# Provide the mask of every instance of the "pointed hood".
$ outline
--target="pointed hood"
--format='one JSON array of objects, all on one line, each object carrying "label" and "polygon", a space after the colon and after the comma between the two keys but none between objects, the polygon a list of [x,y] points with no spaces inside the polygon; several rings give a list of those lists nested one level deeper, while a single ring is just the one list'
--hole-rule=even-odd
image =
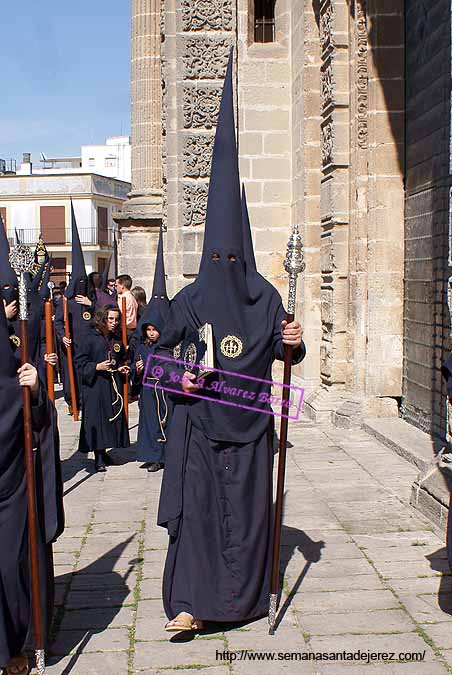
[{"label": "pointed hood", "polygon": [[71,198],[71,221],[72,243],[72,269],[70,282],[65,291],[65,296],[70,299],[79,294],[84,295],[88,295],[88,281],[83,254],[78,231],[73,204]]},{"label": "pointed hood", "polygon": [[[248,228],[248,250],[244,250],[244,228],[242,222],[242,205],[234,121],[232,81],[232,51],[227,70],[214,144],[202,260],[197,280],[180,291],[172,301],[174,321],[197,330],[206,323],[211,323],[214,340],[216,379],[229,385],[250,387],[254,402],[251,408],[237,411],[237,398],[223,390],[219,398],[229,405],[220,405],[214,400],[200,399],[190,404],[189,415],[211,440],[244,443],[260,437],[268,427],[268,417],[260,411],[269,409],[268,403],[258,398],[261,387],[269,391],[269,385],[261,382],[268,379],[274,355],[273,344],[280,331],[280,324],[275,329],[275,317],[279,316],[282,310],[280,297],[271,284],[263,285],[254,281],[258,276],[252,268],[250,232]],[[170,324],[161,339],[160,347],[175,346]],[[236,380],[236,376],[252,378],[246,382]]]},{"label": "pointed hood", "polygon": [[242,218],[243,240],[244,257],[247,273],[250,271],[257,271],[253,245],[249,215],[247,204],[246,193],[244,184],[242,184]]},{"label": "pointed hood", "polygon": [[162,225],[160,225],[159,239],[156,258],[152,294],[152,298],[167,298],[166,284],[165,269],[163,251],[163,238]]},{"label": "pointed hood", "polygon": [[16,275],[9,262],[9,255],[10,249],[3,221],[0,215],[0,287],[2,295],[7,304],[18,298],[18,280]]},{"label": "pointed hood", "polygon": [[145,316],[147,311],[152,308],[159,312],[164,323],[166,321],[169,311],[169,300],[167,295],[165,269],[163,249],[163,237],[162,226],[160,226],[159,240],[158,245],[155,266],[152,294],[145,311],[143,317]]},{"label": "pointed hood", "polygon": [[101,290],[104,291],[107,287],[112,259],[113,258],[113,254],[111,254],[109,259],[102,273],[102,286]]},{"label": "pointed hood", "polygon": [[160,226],[159,238],[155,266],[152,294],[140,319],[134,335],[140,339],[142,338],[142,327],[145,322],[154,324],[150,316],[158,315],[159,325],[159,333],[166,322],[169,314],[170,302],[167,295],[165,269],[163,249],[163,235],[162,226]]},{"label": "pointed hood", "polygon": [[224,84],[218,119],[213,150],[206,216],[203,250],[200,268],[200,275],[211,262],[211,253],[221,248],[225,253],[234,252],[237,256],[242,256],[242,235],[240,185],[234,117],[234,105],[232,76],[233,72],[233,52],[231,48]]},{"label": "pointed hood", "polygon": [[19,245],[22,243],[19,236],[17,229],[16,227],[15,229],[15,236],[16,244]]},{"label": "pointed hood", "polygon": [[114,270],[114,275],[115,279],[119,274],[118,259],[118,247],[117,243],[116,232],[114,232],[113,235],[114,239],[113,246],[113,250]]},{"label": "pointed hood", "polygon": [[274,286],[261,275],[257,270],[252,238],[251,227],[246,196],[245,186],[242,184],[242,218],[243,238],[244,260],[245,260],[247,284],[251,297],[255,299],[266,292],[276,292]]}]

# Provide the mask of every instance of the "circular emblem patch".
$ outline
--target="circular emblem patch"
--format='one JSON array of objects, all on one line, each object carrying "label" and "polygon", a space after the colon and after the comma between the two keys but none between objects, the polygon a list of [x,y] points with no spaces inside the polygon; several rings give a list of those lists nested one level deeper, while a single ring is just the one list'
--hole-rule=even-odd
[{"label": "circular emblem patch", "polygon": [[17,347],[20,347],[21,345],[21,340],[19,336],[15,335],[11,335],[10,338],[11,342]]},{"label": "circular emblem patch", "polygon": [[115,343],[113,347],[114,351],[117,353],[119,353],[121,349],[121,347],[119,343]]},{"label": "circular emblem patch", "polygon": [[232,335],[228,335],[221,340],[220,346],[220,350],[222,354],[226,357],[230,358],[234,358],[239,357],[243,350],[243,344],[240,338]]},{"label": "circular emblem patch", "polygon": [[87,321],[91,319],[91,314],[89,312],[85,311],[82,315],[83,319]]}]

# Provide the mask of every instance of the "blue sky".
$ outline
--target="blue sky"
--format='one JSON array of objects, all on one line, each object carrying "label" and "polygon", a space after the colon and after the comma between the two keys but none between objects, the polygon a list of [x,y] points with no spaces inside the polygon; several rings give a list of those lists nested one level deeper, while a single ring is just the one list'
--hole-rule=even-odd
[{"label": "blue sky", "polygon": [[81,144],[103,143],[107,136],[130,133],[129,57],[130,51],[130,0],[79,0],[72,2],[65,0],[18,0],[14,3],[2,2],[0,10],[1,38],[0,80],[1,84],[0,129],[0,158],[21,160],[22,152],[32,152],[34,162],[38,162],[40,153],[65,155],[78,154]]}]

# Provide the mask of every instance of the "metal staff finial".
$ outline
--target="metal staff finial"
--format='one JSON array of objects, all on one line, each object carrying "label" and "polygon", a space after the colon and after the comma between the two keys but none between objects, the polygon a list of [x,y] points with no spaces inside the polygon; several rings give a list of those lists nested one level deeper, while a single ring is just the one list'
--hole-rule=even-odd
[{"label": "metal staff finial", "polygon": [[303,246],[302,239],[297,224],[295,224],[288,242],[286,257],[284,261],[284,267],[289,276],[288,314],[295,314],[296,284],[298,275],[304,271],[306,266],[304,261]]},{"label": "metal staff finial", "polygon": [[[275,631],[276,617],[280,587],[279,573],[280,569],[280,555],[283,515],[283,503],[287,444],[288,420],[287,415],[282,415],[279,439],[278,476],[275,509],[271,578],[269,602],[269,634],[273,635]],[[293,321],[295,312],[297,275],[305,270],[302,239],[297,225],[294,225],[287,247],[287,253],[284,263],[284,267],[289,276],[289,285],[287,319],[288,324]],[[292,360],[292,347],[284,344],[284,367],[283,390],[283,401],[288,402],[290,397],[290,387]]]},{"label": "metal staff finial", "polygon": [[53,298],[53,290],[55,286],[55,283],[53,281],[49,281],[47,284],[47,288],[48,287],[50,291],[50,296],[52,300]]},{"label": "metal staff finial", "polygon": [[27,320],[28,316],[27,297],[27,292],[24,275],[27,272],[31,273],[34,267],[34,255],[30,248],[23,244],[18,244],[11,249],[9,256],[9,261],[12,268],[18,277],[19,279],[19,319],[23,320]]}]

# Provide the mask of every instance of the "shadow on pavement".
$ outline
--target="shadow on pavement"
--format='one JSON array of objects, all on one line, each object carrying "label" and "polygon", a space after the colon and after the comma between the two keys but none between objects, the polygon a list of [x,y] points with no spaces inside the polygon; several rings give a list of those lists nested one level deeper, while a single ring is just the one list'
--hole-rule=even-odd
[{"label": "shadow on pavement", "polygon": [[438,603],[439,607],[445,614],[452,615],[452,596],[451,592],[452,588],[452,577],[447,554],[447,548],[444,547],[427,556],[426,556],[430,563],[432,571],[433,570],[441,572],[441,576],[438,591]]},{"label": "shadow on pavement", "polygon": [[[132,590],[126,582],[140,560],[135,558],[128,561],[128,570],[123,573],[114,571],[115,564],[120,559],[128,544],[135,538],[134,534],[128,539],[114,547],[103,556],[87,566],[73,573],[60,576],[55,579],[56,585],[64,584],[66,588],[65,605],[69,602],[70,610],[65,606],[56,608],[49,647],[49,665],[54,665],[71,654],[70,660],[60,675],[69,675],[75,667],[79,657],[87,647],[94,636],[100,634],[108,628],[122,607],[126,598]],[[67,623],[66,618],[75,615],[74,621]],[[97,650],[92,645],[90,651]]]}]

